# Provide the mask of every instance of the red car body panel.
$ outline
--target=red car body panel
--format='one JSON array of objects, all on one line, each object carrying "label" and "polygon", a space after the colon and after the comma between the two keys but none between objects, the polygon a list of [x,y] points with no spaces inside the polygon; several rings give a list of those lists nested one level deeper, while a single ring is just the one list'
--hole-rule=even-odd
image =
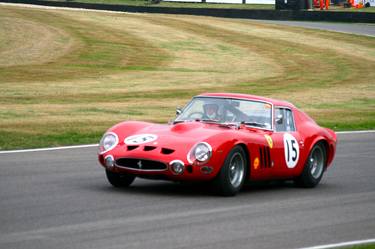
[{"label": "red car body panel", "polygon": [[[217,124],[198,122],[188,122],[165,125],[131,121],[118,124],[108,130],[117,134],[119,142],[115,148],[104,153],[99,153],[99,161],[105,168],[104,158],[110,155],[116,160],[123,158],[131,158],[151,160],[161,162],[166,165],[167,170],[149,170],[133,169],[116,166],[108,170],[115,172],[124,172],[143,177],[160,178],[179,181],[181,180],[196,181],[211,180],[218,174],[227,156],[233,147],[241,145],[247,154],[248,179],[253,181],[276,179],[292,179],[301,174],[312,147],[319,142],[323,142],[325,146],[327,155],[327,167],[331,165],[335,154],[337,138],[335,133],[329,129],[320,127],[307,115],[288,102],[255,96],[242,94],[214,93],[205,93],[198,97],[215,97],[261,101],[272,104],[274,113],[274,107],[284,107],[290,109],[293,113],[296,131],[290,132],[278,132],[271,130],[250,127],[243,125],[239,127],[230,127]],[[192,147],[199,142],[207,142],[212,148],[212,157],[208,162],[202,165],[196,165],[188,161],[187,156]],[[299,158],[295,166],[291,167],[287,166],[285,150],[285,133],[292,135],[299,144]],[[127,137],[137,134],[152,134],[157,136],[157,140],[134,146],[126,145],[124,141]],[[170,170],[169,163],[174,160],[181,160],[187,168],[182,174],[176,175]],[[208,166],[212,168],[212,172],[202,172],[202,166]]]}]

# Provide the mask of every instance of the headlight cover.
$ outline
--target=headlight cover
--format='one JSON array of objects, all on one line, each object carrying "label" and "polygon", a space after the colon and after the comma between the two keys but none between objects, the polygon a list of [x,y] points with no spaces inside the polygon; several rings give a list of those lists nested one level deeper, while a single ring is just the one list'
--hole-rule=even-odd
[{"label": "headlight cover", "polygon": [[107,152],[111,150],[117,145],[119,141],[118,137],[115,133],[111,132],[108,132],[104,134],[100,142],[99,146],[99,150],[100,154],[106,153]]},{"label": "headlight cover", "polygon": [[200,142],[193,146],[189,153],[188,154],[187,158],[188,162],[192,164],[195,163],[202,164],[206,162],[211,158],[212,154],[212,148],[208,143],[204,142]]}]

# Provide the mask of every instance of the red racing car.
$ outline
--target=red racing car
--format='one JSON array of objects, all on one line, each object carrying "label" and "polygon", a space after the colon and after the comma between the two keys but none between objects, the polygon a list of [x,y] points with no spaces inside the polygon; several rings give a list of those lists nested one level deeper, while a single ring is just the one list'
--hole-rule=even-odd
[{"label": "red racing car", "polygon": [[332,130],[318,126],[309,116],[288,102],[244,94],[214,93],[207,93],[195,97],[182,109],[178,109],[176,119],[167,125],[133,121],[119,123],[107,131],[101,139],[99,147],[99,161],[105,169],[108,181],[115,187],[128,187],[136,177],[155,179],[165,179],[175,181],[208,181],[212,182],[221,195],[228,196],[235,195],[247,180],[252,181],[280,179],[293,180],[299,185],[305,187],[315,187],[320,181],[324,172],[332,162],[335,154],[337,140],[336,135]]}]

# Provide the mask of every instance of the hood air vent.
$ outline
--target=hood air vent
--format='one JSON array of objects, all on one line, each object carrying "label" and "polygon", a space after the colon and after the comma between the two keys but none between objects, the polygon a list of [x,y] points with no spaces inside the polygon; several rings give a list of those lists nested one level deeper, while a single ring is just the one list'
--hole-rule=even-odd
[{"label": "hood air vent", "polygon": [[154,146],[144,146],[144,151],[151,151],[157,148]]},{"label": "hood air vent", "polygon": [[165,155],[171,154],[176,150],[166,148],[162,148],[161,151],[162,154],[167,154]]},{"label": "hood air vent", "polygon": [[137,146],[127,146],[127,150],[130,151],[131,151],[139,147],[140,146],[135,145]]}]

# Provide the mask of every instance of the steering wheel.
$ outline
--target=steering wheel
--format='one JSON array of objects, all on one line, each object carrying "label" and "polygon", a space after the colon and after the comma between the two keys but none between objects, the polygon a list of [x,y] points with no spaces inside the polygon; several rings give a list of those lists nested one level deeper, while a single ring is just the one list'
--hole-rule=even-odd
[{"label": "steering wheel", "polygon": [[193,112],[189,114],[188,117],[190,119],[202,119],[204,117],[204,113],[200,112]]}]

